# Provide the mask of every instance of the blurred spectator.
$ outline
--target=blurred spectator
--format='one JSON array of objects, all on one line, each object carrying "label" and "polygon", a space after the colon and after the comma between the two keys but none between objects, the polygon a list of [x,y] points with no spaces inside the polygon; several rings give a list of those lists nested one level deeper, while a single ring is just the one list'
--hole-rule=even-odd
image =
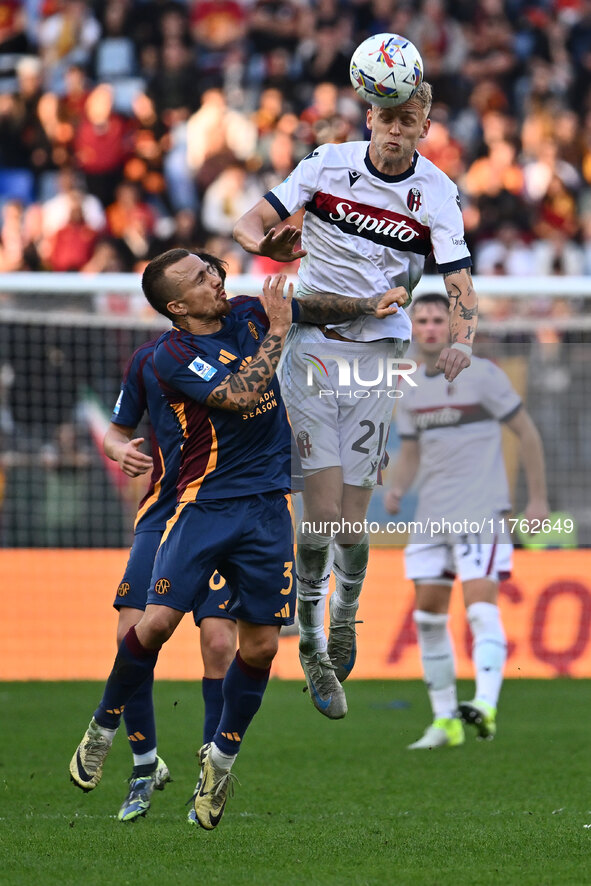
[{"label": "blurred spectator", "polygon": [[54,235],[50,246],[48,259],[51,270],[58,271],[80,271],[84,265],[88,262],[93,254],[97,238],[96,232],[85,222],[82,208],[83,194],[73,190],[70,194],[71,207],[69,219],[66,225],[58,230]]},{"label": "blurred spectator", "polygon": [[131,129],[128,121],[113,111],[113,88],[106,84],[100,84],[91,92],[86,101],[84,114],[76,131],[74,147],[76,164],[85,173],[88,190],[99,198],[104,206],[112,201],[116,185],[120,179],[124,165],[130,154],[131,148]]},{"label": "blurred spectator", "polygon": [[40,192],[43,187],[41,181],[44,174],[53,172],[71,161],[73,150],[74,128],[70,122],[60,118],[58,96],[52,92],[46,92],[41,97],[37,105],[37,116],[30,137],[29,145],[31,166],[36,175]]},{"label": "blurred spectator", "polygon": [[512,222],[506,221],[499,226],[494,237],[483,241],[478,246],[474,257],[477,274],[490,275],[511,275],[525,277],[534,275],[538,272],[533,248],[526,242],[523,232]]},{"label": "blurred spectator", "polygon": [[584,251],[580,244],[569,238],[566,232],[558,228],[548,226],[544,237],[534,241],[532,248],[535,262],[535,274],[542,276],[563,275],[579,275],[585,273],[585,256]]},{"label": "blurred spectator", "polygon": [[143,92],[139,92],[132,101],[133,119],[131,149],[132,155],[125,165],[125,177],[140,184],[146,193],[159,197],[168,205],[169,203],[164,175],[164,156],[171,146],[171,140],[167,128],[158,115],[152,99]]},{"label": "blurred spectator", "polygon": [[352,129],[350,120],[340,113],[338,89],[332,83],[324,82],[319,84],[314,88],[311,103],[301,112],[300,119],[303,125],[298,132],[298,137],[310,145],[315,145],[327,143],[342,143],[347,141]]},{"label": "blurred spectator", "polygon": [[26,13],[22,3],[17,0],[0,0],[0,54],[27,54],[31,49],[26,32]]},{"label": "blurred spectator", "polygon": [[461,25],[447,14],[445,0],[425,0],[419,14],[412,17],[404,34],[420,48],[425,70],[425,76],[433,86],[436,101],[456,109],[466,100],[466,89],[462,75],[462,71],[469,49],[469,45]]},{"label": "blurred spectator", "polygon": [[115,201],[107,207],[106,212],[108,232],[115,238],[122,240],[136,259],[141,259],[147,256],[154,231],[156,219],[155,213],[149,205],[141,199],[137,183],[124,181],[116,187]]},{"label": "blurred spectator", "polygon": [[188,165],[194,176],[200,193],[204,192],[222,170],[230,163],[240,160],[245,161],[255,154],[257,142],[256,129],[252,121],[245,115],[228,107],[223,92],[218,89],[210,89],[203,94],[201,108],[190,117],[187,126],[187,147]]},{"label": "blurred spectator", "polygon": [[88,4],[82,0],[59,0],[57,12],[43,21],[39,29],[39,47],[44,67],[48,77],[48,87],[62,92],[64,75],[69,65],[76,64],[86,66],[90,61],[92,51],[100,36],[101,29]]},{"label": "blurred spectator", "polygon": [[160,60],[158,69],[148,83],[147,93],[152,100],[160,118],[168,127],[180,120],[186,120],[198,107],[203,81],[195,64],[190,50],[183,41],[175,37],[168,37],[160,50]]},{"label": "blurred spectator", "polygon": [[27,243],[24,221],[24,213],[22,204],[16,200],[7,200],[2,207],[1,214],[2,221],[0,233],[0,272],[5,273],[26,270],[25,250]]},{"label": "blurred spectator", "polygon": [[324,18],[319,21],[313,33],[301,50],[301,56],[307,79],[313,84],[329,82],[340,88],[350,85],[349,72],[350,59],[355,47],[351,31],[351,19],[342,12],[333,19]]},{"label": "blurred spectator", "polygon": [[43,233],[44,237],[50,237],[66,224],[70,216],[72,201],[71,196],[73,192],[82,193],[82,211],[85,223],[97,233],[105,228],[105,213],[101,203],[93,194],[83,193],[81,176],[69,167],[63,167],[58,174],[56,182],[57,191],[54,196],[46,200],[42,205],[42,219]]},{"label": "blurred spectator", "polygon": [[212,235],[218,234],[230,237],[235,223],[242,214],[247,211],[262,197],[264,192],[261,183],[254,177],[249,175],[243,164],[233,163],[225,168],[205,191],[202,204],[202,219],[205,230]]},{"label": "blurred spectator", "polygon": [[60,109],[60,115],[62,119],[70,123],[76,128],[80,119],[84,113],[84,109],[89,92],[88,82],[84,69],[79,65],[70,65],[66,70],[64,74],[64,89],[59,99]]},{"label": "blurred spectator", "polygon": [[91,258],[81,268],[82,273],[108,273],[131,272],[133,268],[133,256],[118,239],[102,235],[96,242]]}]

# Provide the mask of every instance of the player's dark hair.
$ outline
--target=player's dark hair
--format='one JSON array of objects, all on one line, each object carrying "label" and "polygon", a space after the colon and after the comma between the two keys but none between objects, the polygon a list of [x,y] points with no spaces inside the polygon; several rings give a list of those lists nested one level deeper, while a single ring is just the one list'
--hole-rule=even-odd
[{"label": "player's dark hair", "polygon": [[168,311],[166,306],[174,296],[174,284],[166,277],[165,272],[169,267],[191,254],[186,248],[175,248],[165,252],[151,260],[146,267],[142,276],[142,287],[145,297],[154,309],[169,319],[175,319]]},{"label": "player's dark hair", "polygon": [[450,304],[449,300],[446,295],[438,292],[431,292],[422,294],[413,299],[411,307],[411,313],[418,307],[427,304],[440,304],[449,310]]},{"label": "player's dark hair", "polygon": [[225,284],[227,273],[227,262],[207,252],[198,251],[194,254],[206,264],[212,266],[217,272],[223,284]]}]

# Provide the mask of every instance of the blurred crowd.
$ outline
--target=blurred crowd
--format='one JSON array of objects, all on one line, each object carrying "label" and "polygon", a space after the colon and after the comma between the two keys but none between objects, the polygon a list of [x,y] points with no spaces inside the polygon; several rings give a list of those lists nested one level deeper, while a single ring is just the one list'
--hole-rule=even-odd
[{"label": "blurred crowd", "polygon": [[365,138],[365,106],[350,87],[348,69],[352,49],[369,34],[386,31],[404,34],[419,47],[435,95],[430,133],[420,149],[459,184],[466,228],[477,274],[591,274],[591,0],[351,0],[35,0],[0,0],[0,271],[41,270],[94,272],[140,270],[150,257],[173,244],[204,248],[224,256],[231,274],[274,270],[268,260],[244,254],[230,239],[233,222],[317,144]]}]

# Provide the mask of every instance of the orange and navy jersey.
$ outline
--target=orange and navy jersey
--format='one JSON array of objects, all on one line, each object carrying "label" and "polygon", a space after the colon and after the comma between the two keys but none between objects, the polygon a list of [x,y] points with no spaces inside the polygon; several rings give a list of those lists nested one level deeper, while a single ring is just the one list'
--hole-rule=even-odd
[{"label": "orange and navy jersey", "polygon": [[176,505],[176,491],[183,438],[179,421],[163,395],[155,374],[153,355],[156,340],[141,345],[134,353],[127,364],[123,378],[121,391],[111,417],[111,422],[125,427],[136,428],[147,411],[150,421],[151,450],[154,464],[149,487],[139,506],[134,527],[135,531],[164,530],[167,521],[174,512]]},{"label": "orange and navy jersey", "polygon": [[[155,348],[154,359],[157,375],[166,399],[174,411],[182,428],[184,439],[178,485],[178,501],[183,502],[225,499],[274,491],[290,491],[290,472],[291,432],[276,375],[250,413],[240,413],[209,407],[205,402],[213,390],[231,373],[235,373],[254,358],[269,327],[267,316],[258,299],[239,295],[231,301],[232,312],[222,320],[222,328],[214,334],[196,335],[175,327],[160,338]],[[294,300],[294,321],[298,320],[299,308]]]}]

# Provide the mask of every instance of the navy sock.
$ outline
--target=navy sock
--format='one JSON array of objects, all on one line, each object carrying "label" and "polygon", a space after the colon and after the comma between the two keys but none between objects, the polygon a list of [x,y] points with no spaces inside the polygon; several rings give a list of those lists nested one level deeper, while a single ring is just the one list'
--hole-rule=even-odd
[{"label": "navy sock", "polygon": [[202,693],[204,704],[203,743],[211,742],[221,717],[224,704],[223,689],[223,678],[218,679],[203,677],[202,682]]},{"label": "navy sock", "polygon": [[260,706],[268,682],[270,669],[259,669],[250,666],[243,661],[238,651],[223,680],[223,692],[224,704],[220,721],[214,736],[215,745],[224,753],[230,755],[237,753],[246,730]]},{"label": "navy sock", "polygon": [[146,753],[155,748],[157,743],[155,718],[153,700],[153,688],[154,676],[152,671],[126,703],[123,714],[128,739],[132,753],[138,755]]},{"label": "navy sock", "polygon": [[125,705],[134,693],[149,676],[153,674],[159,650],[149,650],[143,647],[137,637],[134,626],[132,626],[121,643],[110,675],[107,681],[102,699],[93,716],[98,724],[104,727],[114,729],[118,727]]},{"label": "navy sock", "polygon": [[134,766],[132,772],[132,777],[136,778],[141,777],[145,777],[154,773],[157,769],[158,761],[155,762],[138,766]]}]

